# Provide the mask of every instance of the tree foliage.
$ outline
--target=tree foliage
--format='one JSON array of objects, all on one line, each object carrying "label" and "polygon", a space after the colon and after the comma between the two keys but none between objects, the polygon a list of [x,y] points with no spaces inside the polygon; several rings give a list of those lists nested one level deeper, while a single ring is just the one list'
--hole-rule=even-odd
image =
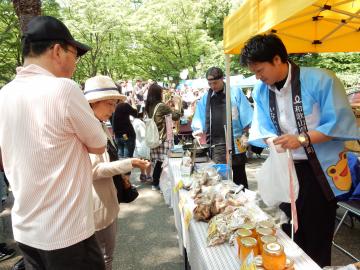
[{"label": "tree foliage", "polygon": [[[74,77],[79,82],[100,73],[111,76],[115,80],[133,79],[140,78],[146,79],[178,81],[180,72],[186,68],[189,72],[188,78],[204,77],[207,69],[211,66],[225,67],[222,40],[224,18],[241,5],[242,0],[109,0],[42,0],[41,4],[42,14],[54,16],[64,21],[76,39],[91,46],[92,50],[82,57]],[[0,11],[2,15],[0,19],[1,41],[0,54],[0,86],[13,78],[17,66],[21,65],[21,59],[19,22],[11,0],[1,0],[0,5]],[[360,67],[360,53],[333,53],[331,54],[310,54],[292,55],[293,60],[303,66],[314,66],[327,68],[333,70],[342,78],[346,85],[350,86],[357,83],[359,79],[357,74]],[[239,66],[239,55],[232,55],[231,60],[231,75],[238,74],[250,75],[249,71]],[[37,0],[28,1],[36,4]]]}]

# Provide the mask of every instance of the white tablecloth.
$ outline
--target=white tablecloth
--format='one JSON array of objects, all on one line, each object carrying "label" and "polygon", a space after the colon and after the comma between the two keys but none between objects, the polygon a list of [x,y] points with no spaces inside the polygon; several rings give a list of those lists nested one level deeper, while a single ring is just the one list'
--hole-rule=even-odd
[{"label": "white tablecloth", "polygon": [[[181,158],[169,158],[167,173],[168,177],[167,181],[171,184],[171,205],[173,206],[175,223],[178,232],[179,242],[179,246],[182,252],[182,248],[185,247],[187,252],[189,262],[192,270],[217,270],[221,269],[228,270],[236,270],[240,269],[240,261],[237,256],[237,252],[235,247],[231,246],[227,243],[208,248],[206,241],[208,224],[203,222],[191,221],[187,229],[185,225],[184,213],[178,207],[180,199],[187,201],[191,200],[191,199],[187,191],[182,189],[175,193],[173,189],[180,180],[185,178],[181,174],[180,166],[181,162]],[[306,254],[282,231],[278,229],[277,234],[279,240],[284,246],[286,255],[294,260],[296,270],[307,269],[315,270],[321,268]]]}]

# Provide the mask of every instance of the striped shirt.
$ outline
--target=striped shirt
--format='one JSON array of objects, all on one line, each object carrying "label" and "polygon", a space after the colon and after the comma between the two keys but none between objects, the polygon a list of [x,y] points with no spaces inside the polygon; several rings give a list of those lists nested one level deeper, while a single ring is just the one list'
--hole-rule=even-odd
[{"label": "striped shirt", "polygon": [[0,90],[0,146],[5,172],[9,180],[15,200],[12,212],[13,231],[15,240],[32,247],[44,250],[52,250],[67,247],[77,243],[91,236],[94,232],[94,222],[92,208],[92,167],[86,147],[99,148],[106,145],[106,138],[99,122],[95,117],[79,86],[72,80],[64,78],[59,78],[35,64],[18,69],[16,78]]}]

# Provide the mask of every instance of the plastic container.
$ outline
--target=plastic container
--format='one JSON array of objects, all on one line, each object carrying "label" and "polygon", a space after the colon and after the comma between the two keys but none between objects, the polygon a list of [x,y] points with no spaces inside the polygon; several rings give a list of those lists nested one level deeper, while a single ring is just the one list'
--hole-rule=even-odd
[{"label": "plastic container", "polygon": [[214,164],[210,166],[214,168],[215,168],[218,173],[222,178],[222,179],[226,180],[224,179],[229,179],[228,175],[228,171],[227,167],[228,168],[227,164]]}]

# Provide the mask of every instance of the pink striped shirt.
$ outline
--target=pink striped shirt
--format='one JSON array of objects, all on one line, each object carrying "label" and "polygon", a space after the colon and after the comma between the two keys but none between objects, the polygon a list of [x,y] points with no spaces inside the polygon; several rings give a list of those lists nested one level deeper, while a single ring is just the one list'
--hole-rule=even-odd
[{"label": "pink striped shirt", "polygon": [[72,80],[64,78],[58,78],[38,65],[30,65],[23,68],[18,68],[16,78],[0,90],[0,146],[5,172],[12,188],[15,200],[12,212],[12,222],[15,241],[43,250],[52,250],[66,247],[82,241],[94,233],[94,224],[92,208],[92,168],[86,147],[100,148],[106,144],[106,138],[99,122],[95,117],[79,86]]}]

